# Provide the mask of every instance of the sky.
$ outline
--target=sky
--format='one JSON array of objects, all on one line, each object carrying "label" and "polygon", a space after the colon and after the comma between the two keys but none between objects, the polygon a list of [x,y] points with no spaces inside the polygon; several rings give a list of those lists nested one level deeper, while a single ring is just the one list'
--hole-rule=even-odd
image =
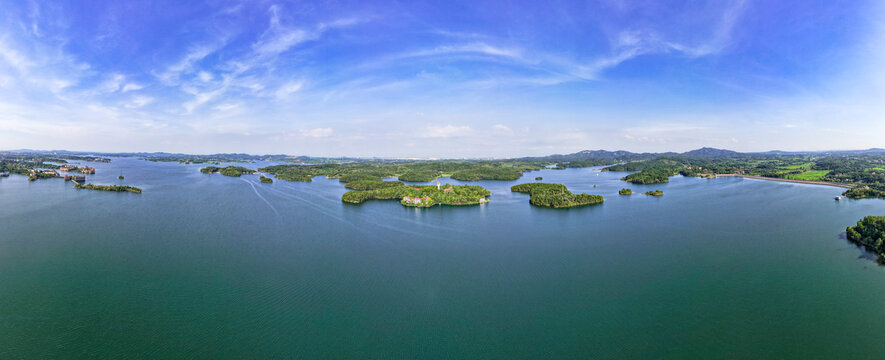
[{"label": "sky", "polygon": [[493,157],[532,156],[600,149],[646,152],[684,151],[707,146],[743,151],[862,149],[885,145],[885,2],[860,0],[584,1],[176,1],[0,1],[0,149],[60,149],[81,151],[285,154],[319,156],[402,157]]}]

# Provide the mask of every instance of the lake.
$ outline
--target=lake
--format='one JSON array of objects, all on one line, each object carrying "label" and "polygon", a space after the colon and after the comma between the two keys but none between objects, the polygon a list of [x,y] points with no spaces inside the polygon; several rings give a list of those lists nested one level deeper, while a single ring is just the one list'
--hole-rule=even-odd
[{"label": "lake", "polygon": [[[116,158],[110,163],[87,163],[98,170],[89,183],[138,185],[144,194],[78,190],[60,178],[30,182],[18,175],[0,179],[0,358],[456,358],[885,358],[885,269],[839,235],[865,215],[885,215],[885,200],[833,200],[843,188],[732,178],[709,179],[673,177],[669,184],[634,185],[618,180],[626,174],[601,172],[596,168],[528,172],[520,181],[471,181],[492,191],[489,204],[463,207],[405,208],[396,201],[371,201],[357,206],[340,202],[345,187],[336,180],[318,177],[311,183],[281,181],[262,185],[255,174],[236,178],[199,173],[200,165],[148,162],[132,158]],[[571,191],[604,195],[605,204],[571,209],[530,207],[527,194],[511,193],[508,187],[537,177],[567,185]],[[640,192],[661,188],[663,197],[616,195],[623,186]]]}]

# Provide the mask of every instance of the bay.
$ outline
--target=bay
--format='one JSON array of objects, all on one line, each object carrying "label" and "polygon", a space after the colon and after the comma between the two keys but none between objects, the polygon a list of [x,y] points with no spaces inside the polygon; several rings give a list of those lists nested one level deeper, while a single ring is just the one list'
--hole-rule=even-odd
[{"label": "bay", "polygon": [[[596,168],[528,172],[520,181],[471,181],[492,191],[490,203],[466,207],[405,208],[396,201],[372,201],[358,205],[341,203],[344,186],[335,179],[315,178],[312,183],[290,182],[259,183],[257,174],[236,178],[199,173],[200,165],[149,162],[133,158],[116,158],[110,163],[88,163],[98,171],[89,183],[141,186],[143,194],[78,190],[60,179],[29,182],[23,175],[0,179],[0,358],[762,358],[883,358],[885,346],[878,334],[885,333],[885,270],[839,235],[865,215],[885,215],[885,200],[833,200],[841,188],[734,178],[708,179],[673,177],[669,184],[633,185],[619,180],[625,173],[601,172]],[[530,207],[527,195],[509,192],[509,187],[536,177],[567,185],[571,191],[604,195],[605,204],[564,210]],[[664,197],[616,195],[625,186],[637,193],[661,188]],[[253,169],[270,163],[246,164]]]}]

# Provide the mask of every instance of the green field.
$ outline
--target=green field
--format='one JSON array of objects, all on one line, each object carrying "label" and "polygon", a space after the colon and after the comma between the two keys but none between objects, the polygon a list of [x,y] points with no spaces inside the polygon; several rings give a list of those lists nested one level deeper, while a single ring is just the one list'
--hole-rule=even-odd
[{"label": "green field", "polygon": [[819,180],[830,172],[830,170],[809,170],[798,174],[788,175],[787,177],[788,179],[805,180],[814,181]]},{"label": "green field", "polygon": [[778,167],[778,169],[791,170],[803,169],[807,170],[810,169],[813,164],[814,163],[806,162],[808,163],[799,164],[795,165],[783,166]]}]

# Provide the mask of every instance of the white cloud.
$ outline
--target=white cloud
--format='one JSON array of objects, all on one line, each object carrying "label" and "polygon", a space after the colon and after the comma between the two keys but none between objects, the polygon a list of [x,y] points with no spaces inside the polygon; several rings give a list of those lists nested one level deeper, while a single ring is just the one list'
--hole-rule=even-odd
[{"label": "white cloud", "polygon": [[294,93],[299,91],[303,86],[303,82],[291,82],[283,85],[275,92],[275,96],[279,99],[283,100],[288,99],[290,95]]},{"label": "white cloud", "polygon": [[144,86],[140,84],[130,82],[124,85],[121,91],[123,92],[136,91],[144,88]]},{"label": "white cloud", "polygon": [[23,55],[17,50],[11,47],[6,42],[4,38],[0,40],[0,57],[8,64],[14,68],[20,73],[25,73],[30,67],[34,65],[27,57]]},{"label": "white cloud", "polygon": [[200,71],[198,74],[199,79],[204,82],[208,82],[212,80],[213,78],[212,74],[208,72],[204,71]]},{"label": "white cloud", "polygon": [[471,135],[474,131],[470,126],[462,125],[464,126],[457,126],[449,124],[444,126],[434,125],[428,125],[423,132],[417,135],[428,138],[444,138],[459,137]]},{"label": "white cloud", "polygon": [[300,130],[300,134],[305,137],[320,138],[330,137],[333,133],[333,128],[313,128],[315,129],[304,130]]},{"label": "white cloud", "polygon": [[521,50],[492,46],[482,42],[477,42],[473,43],[456,45],[441,46],[427,51],[415,53],[414,56],[434,55],[456,53],[474,53],[522,60],[523,58]]},{"label": "white cloud", "polygon": [[125,105],[128,109],[129,108],[135,109],[140,108],[153,102],[155,99],[151,97],[147,96],[136,96],[132,98],[132,99],[129,103]]},{"label": "white cloud", "polygon": [[98,85],[97,90],[103,93],[111,93],[120,90],[122,85],[125,80],[125,76],[121,74],[112,74],[107,77],[105,81]]},{"label": "white cloud", "polygon": [[495,132],[499,134],[507,135],[511,135],[513,134],[513,130],[505,125],[501,124],[497,124],[492,127]]},{"label": "white cloud", "polygon": [[156,75],[162,82],[168,85],[176,85],[180,80],[181,74],[193,72],[195,65],[210,55],[222,48],[226,45],[226,39],[221,39],[213,43],[199,45],[191,47],[187,53],[179,62],[168,67],[161,73]]},{"label": "white cloud", "polygon": [[214,107],[214,109],[218,111],[225,112],[235,110],[239,108],[239,104],[224,103],[226,104],[220,104]]},{"label": "white cloud", "polygon": [[223,87],[216,90],[212,91],[205,92],[193,91],[194,98],[190,101],[183,104],[187,114],[191,113],[197,108],[210,101],[214,99],[227,89]]}]

